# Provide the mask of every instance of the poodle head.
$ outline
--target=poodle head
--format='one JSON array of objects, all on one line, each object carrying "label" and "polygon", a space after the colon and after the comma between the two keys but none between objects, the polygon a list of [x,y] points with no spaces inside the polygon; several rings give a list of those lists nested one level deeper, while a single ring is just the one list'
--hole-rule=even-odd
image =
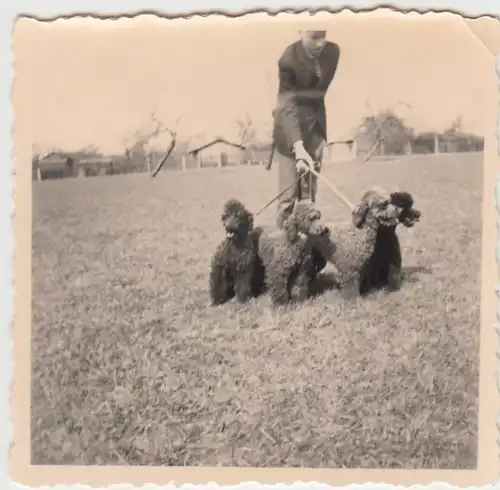
[{"label": "poodle head", "polygon": [[402,191],[398,192],[394,192],[390,194],[391,204],[397,207],[401,210],[399,217],[399,222],[408,228],[412,227],[419,221],[421,216],[421,212],[417,209],[413,207],[414,203],[412,195],[407,192]]},{"label": "poodle head", "polygon": [[379,189],[370,189],[363,194],[361,202],[352,212],[352,221],[356,228],[371,227],[394,227],[398,225],[403,208],[392,202],[390,195]]},{"label": "poodle head", "polygon": [[229,199],[224,206],[221,218],[227,237],[231,239],[238,238],[244,238],[253,230],[253,214],[247,210],[243,204],[236,199]]},{"label": "poodle head", "polygon": [[320,211],[314,207],[309,202],[299,201],[296,203],[292,214],[297,222],[298,231],[309,236],[319,236],[326,237],[330,236],[330,229],[321,220],[322,215]]}]

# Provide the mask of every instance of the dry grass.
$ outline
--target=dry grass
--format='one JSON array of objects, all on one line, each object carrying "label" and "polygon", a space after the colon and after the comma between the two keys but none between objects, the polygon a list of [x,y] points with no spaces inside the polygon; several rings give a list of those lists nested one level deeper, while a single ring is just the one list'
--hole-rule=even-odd
[{"label": "dry grass", "polygon": [[[482,171],[482,155],[452,156],[408,161],[345,165],[325,169],[325,174],[355,201],[370,184],[401,187],[413,193],[424,220],[414,229],[400,231],[407,277],[403,290],[390,296],[379,294],[364,301],[342,302],[335,291],[330,291],[300,307],[271,311],[267,296],[244,306],[232,304],[217,308],[208,307],[207,282],[209,258],[222,235],[219,216],[224,199],[237,195],[255,212],[276,193],[275,173],[253,168],[163,173],[152,181],[143,175],[34,183],[32,397],[32,464],[214,465],[376,468],[472,468],[476,467]],[[323,185],[319,205],[329,220],[348,220],[346,211]],[[256,221],[274,223],[274,207]]]}]

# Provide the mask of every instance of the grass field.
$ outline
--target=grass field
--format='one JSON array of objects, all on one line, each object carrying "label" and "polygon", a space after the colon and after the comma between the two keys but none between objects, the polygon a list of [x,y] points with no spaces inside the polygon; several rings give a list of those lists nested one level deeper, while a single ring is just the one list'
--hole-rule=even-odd
[{"label": "grass field", "polygon": [[[482,155],[476,154],[365,164],[342,164],[325,168],[324,173],[355,201],[371,183],[411,191],[424,218],[413,230],[400,229],[407,278],[402,290],[389,296],[381,293],[365,300],[342,301],[336,291],[328,291],[304,305],[272,310],[267,296],[245,305],[208,306],[207,279],[211,254],[223,235],[219,217],[224,200],[235,195],[255,212],[276,194],[276,174],[258,167],[194,172],[163,172],[153,181],[145,175],[34,182],[32,376],[32,464],[204,465],[377,468],[472,468],[476,467],[482,180]],[[348,221],[348,213],[325,186],[320,185],[319,207],[329,221]],[[257,223],[274,223],[274,206],[256,219]]]}]

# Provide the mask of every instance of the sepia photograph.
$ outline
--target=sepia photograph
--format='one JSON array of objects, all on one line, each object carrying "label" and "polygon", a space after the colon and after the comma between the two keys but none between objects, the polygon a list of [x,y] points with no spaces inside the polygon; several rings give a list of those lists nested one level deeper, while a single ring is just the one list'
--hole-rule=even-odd
[{"label": "sepia photograph", "polygon": [[495,237],[493,193],[496,144],[497,83],[494,59],[486,44],[498,40],[498,25],[485,24],[484,38],[457,14],[404,14],[383,9],[364,13],[341,11],[336,13],[190,17],[170,19],[144,14],[116,20],[81,17],[42,21],[26,17],[17,21],[13,34],[15,81],[13,92],[17,145],[27,157],[16,162],[16,184],[26,196],[23,249],[23,317],[17,323],[17,386],[16,445],[21,440],[26,467],[80,467],[81,478],[94,467],[206,468],[343,470],[434,470],[440,481],[450,481],[441,470],[469,471],[481,483],[479,472],[493,471],[496,433],[493,405],[484,397],[494,390]]}]

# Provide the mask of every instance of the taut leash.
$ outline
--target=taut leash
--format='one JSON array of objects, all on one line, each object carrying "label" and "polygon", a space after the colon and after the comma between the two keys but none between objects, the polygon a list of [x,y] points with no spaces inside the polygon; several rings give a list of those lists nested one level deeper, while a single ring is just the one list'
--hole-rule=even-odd
[{"label": "taut leash", "polygon": [[296,180],[282,191],[270,201],[261,209],[254,215],[257,216],[263,212],[272,204],[277,200],[284,194],[294,186],[299,184],[302,178],[303,178],[309,173],[315,176],[326,184],[333,193],[350,212],[351,212],[355,209],[355,205],[337,188],[325,177],[323,176],[313,168],[308,167],[306,171],[297,176]]},{"label": "taut leash", "polygon": [[311,167],[306,171],[311,173],[324,182],[330,189],[334,194],[347,208],[351,213],[355,209],[354,205],[347,197],[324,177],[313,169]]},{"label": "taut leash", "polygon": [[306,174],[304,172],[304,174],[297,176],[297,177],[294,182],[288,186],[270,201],[262,208],[256,213],[255,212],[255,216],[259,215],[263,212],[272,204],[276,201],[284,194],[294,186],[298,184],[300,181]]}]

